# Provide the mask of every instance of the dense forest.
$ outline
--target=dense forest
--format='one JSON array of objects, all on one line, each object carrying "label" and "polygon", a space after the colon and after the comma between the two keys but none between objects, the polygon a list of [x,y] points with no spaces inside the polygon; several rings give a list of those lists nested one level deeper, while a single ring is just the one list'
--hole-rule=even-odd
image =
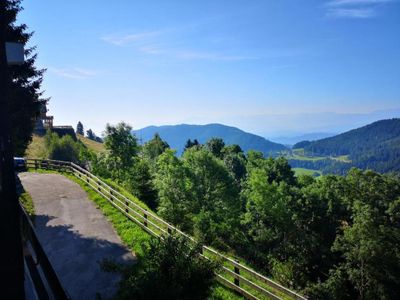
[{"label": "dense forest", "polygon": [[366,126],[343,133],[336,136],[311,142],[307,141],[300,142],[293,146],[294,149],[303,148],[306,155],[315,156],[340,156],[347,155],[352,164],[340,162],[330,159],[326,159],[323,161],[311,162],[307,162],[295,160],[291,162],[292,166],[313,168],[322,170],[326,173],[332,172],[341,174],[347,172],[352,166],[363,169],[371,169],[380,172],[400,172],[400,119],[390,119],[375,122]]},{"label": "dense forest", "polygon": [[141,147],[127,124],[122,123],[115,126],[108,125],[105,132],[105,144],[107,151],[99,154],[82,152],[81,162],[86,161],[96,175],[114,180],[145,202],[162,217],[195,237],[201,242],[243,258],[259,271],[294,289],[300,291],[313,299],[398,299],[400,294],[400,179],[395,175],[383,175],[372,171],[350,170],[346,176],[329,175],[316,178],[304,175],[296,178],[286,158],[265,158],[261,152],[251,151],[244,153],[238,145],[225,145],[223,140],[214,138],[203,144],[188,141],[183,155],[179,158],[157,134]]}]

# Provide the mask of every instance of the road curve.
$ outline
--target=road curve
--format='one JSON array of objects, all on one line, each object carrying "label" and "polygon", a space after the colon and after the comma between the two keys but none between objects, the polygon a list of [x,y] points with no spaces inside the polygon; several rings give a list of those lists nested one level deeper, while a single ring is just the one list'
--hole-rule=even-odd
[{"label": "road curve", "polygon": [[118,262],[133,263],[134,257],[123,244],[111,225],[92,201],[88,199],[86,192],[76,183],[61,175],[55,174],[21,173],[19,177],[25,190],[31,194],[35,207],[35,227],[39,238],[50,260],[64,287],[73,299],[96,299],[99,294],[103,299],[111,296],[116,292],[119,275],[103,272],[98,263],[106,258],[112,258]]}]

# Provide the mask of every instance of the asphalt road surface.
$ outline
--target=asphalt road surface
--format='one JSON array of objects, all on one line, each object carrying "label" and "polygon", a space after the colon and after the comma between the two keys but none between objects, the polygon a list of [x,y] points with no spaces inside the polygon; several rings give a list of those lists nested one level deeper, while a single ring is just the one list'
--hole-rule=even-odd
[{"label": "asphalt road surface", "polygon": [[55,174],[21,173],[20,178],[25,190],[31,194],[35,207],[35,227],[40,241],[63,285],[72,299],[95,299],[100,296],[104,299],[111,297],[116,292],[119,275],[102,271],[99,264],[104,258],[111,258],[118,262],[127,263],[134,263],[134,257],[131,253],[123,244],[111,225],[92,201],[88,199],[86,192],[77,184],[61,175]]}]

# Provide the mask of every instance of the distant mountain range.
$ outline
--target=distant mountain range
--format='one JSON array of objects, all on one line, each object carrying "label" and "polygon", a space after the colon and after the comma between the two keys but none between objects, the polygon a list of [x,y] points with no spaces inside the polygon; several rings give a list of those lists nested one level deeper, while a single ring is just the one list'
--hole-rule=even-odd
[{"label": "distant mountain range", "polygon": [[304,149],[304,155],[332,157],[347,156],[351,163],[341,164],[337,162],[335,168],[347,168],[354,166],[363,169],[372,169],[381,172],[400,172],[400,118],[381,120],[359,128],[331,137],[315,141],[305,141],[294,144],[293,149]]},{"label": "distant mountain range", "polygon": [[[284,137],[299,136],[305,133],[319,132],[338,133],[342,133],[354,128],[358,128],[379,120],[394,118],[400,118],[400,107],[397,108],[380,110],[362,113],[315,112],[303,113],[294,113],[272,114],[246,115],[228,116],[219,118],[218,122],[224,124],[228,124],[242,129],[246,131],[255,133],[266,138],[281,143],[273,137]],[[210,117],[210,119],[205,119],[191,120],[191,122],[203,124],[206,123],[213,123],[214,118]]]},{"label": "distant mountain range", "polygon": [[335,133],[320,132],[316,132],[314,133],[309,133],[300,135],[290,136],[283,136],[271,137],[270,140],[274,142],[290,146],[295,144],[301,141],[307,140],[309,141],[313,141],[329,137],[335,136],[337,134]]},{"label": "distant mountain range", "polygon": [[261,151],[265,156],[275,155],[281,151],[287,149],[284,145],[272,142],[260,136],[243,131],[237,128],[219,124],[195,125],[182,124],[180,125],[152,126],[132,131],[141,142],[144,143],[153,138],[154,134],[158,133],[162,139],[167,141],[171,148],[176,149],[179,156],[183,152],[184,146],[188,139],[197,139],[200,143],[204,143],[213,137],[222,138],[227,145],[232,144],[238,144],[244,151],[253,150]]}]

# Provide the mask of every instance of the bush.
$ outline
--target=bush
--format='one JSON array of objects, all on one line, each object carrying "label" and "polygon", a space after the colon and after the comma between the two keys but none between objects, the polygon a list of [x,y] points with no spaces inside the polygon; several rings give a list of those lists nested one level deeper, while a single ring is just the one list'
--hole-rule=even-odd
[{"label": "bush", "polygon": [[116,299],[189,299],[193,300],[200,299],[206,299],[211,294],[214,281],[214,273],[218,267],[215,263],[211,262],[200,257],[201,246],[193,244],[186,239],[181,237],[167,236],[164,240],[160,239],[153,239],[149,244],[144,251],[144,256],[140,258],[138,264],[130,266],[117,265],[111,262],[103,262],[103,270],[122,273],[122,279],[120,282],[120,288],[116,295]]},{"label": "bush", "polygon": [[80,161],[81,154],[87,150],[83,144],[79,142],[73,140],[73,139],[70,135],[66,135],[60,138],[58,134],[50,132],[46,133],[45,139],[45,143],[47,150],[47,157],[50,159],[58,160],[75,162],[76,163]]}]

